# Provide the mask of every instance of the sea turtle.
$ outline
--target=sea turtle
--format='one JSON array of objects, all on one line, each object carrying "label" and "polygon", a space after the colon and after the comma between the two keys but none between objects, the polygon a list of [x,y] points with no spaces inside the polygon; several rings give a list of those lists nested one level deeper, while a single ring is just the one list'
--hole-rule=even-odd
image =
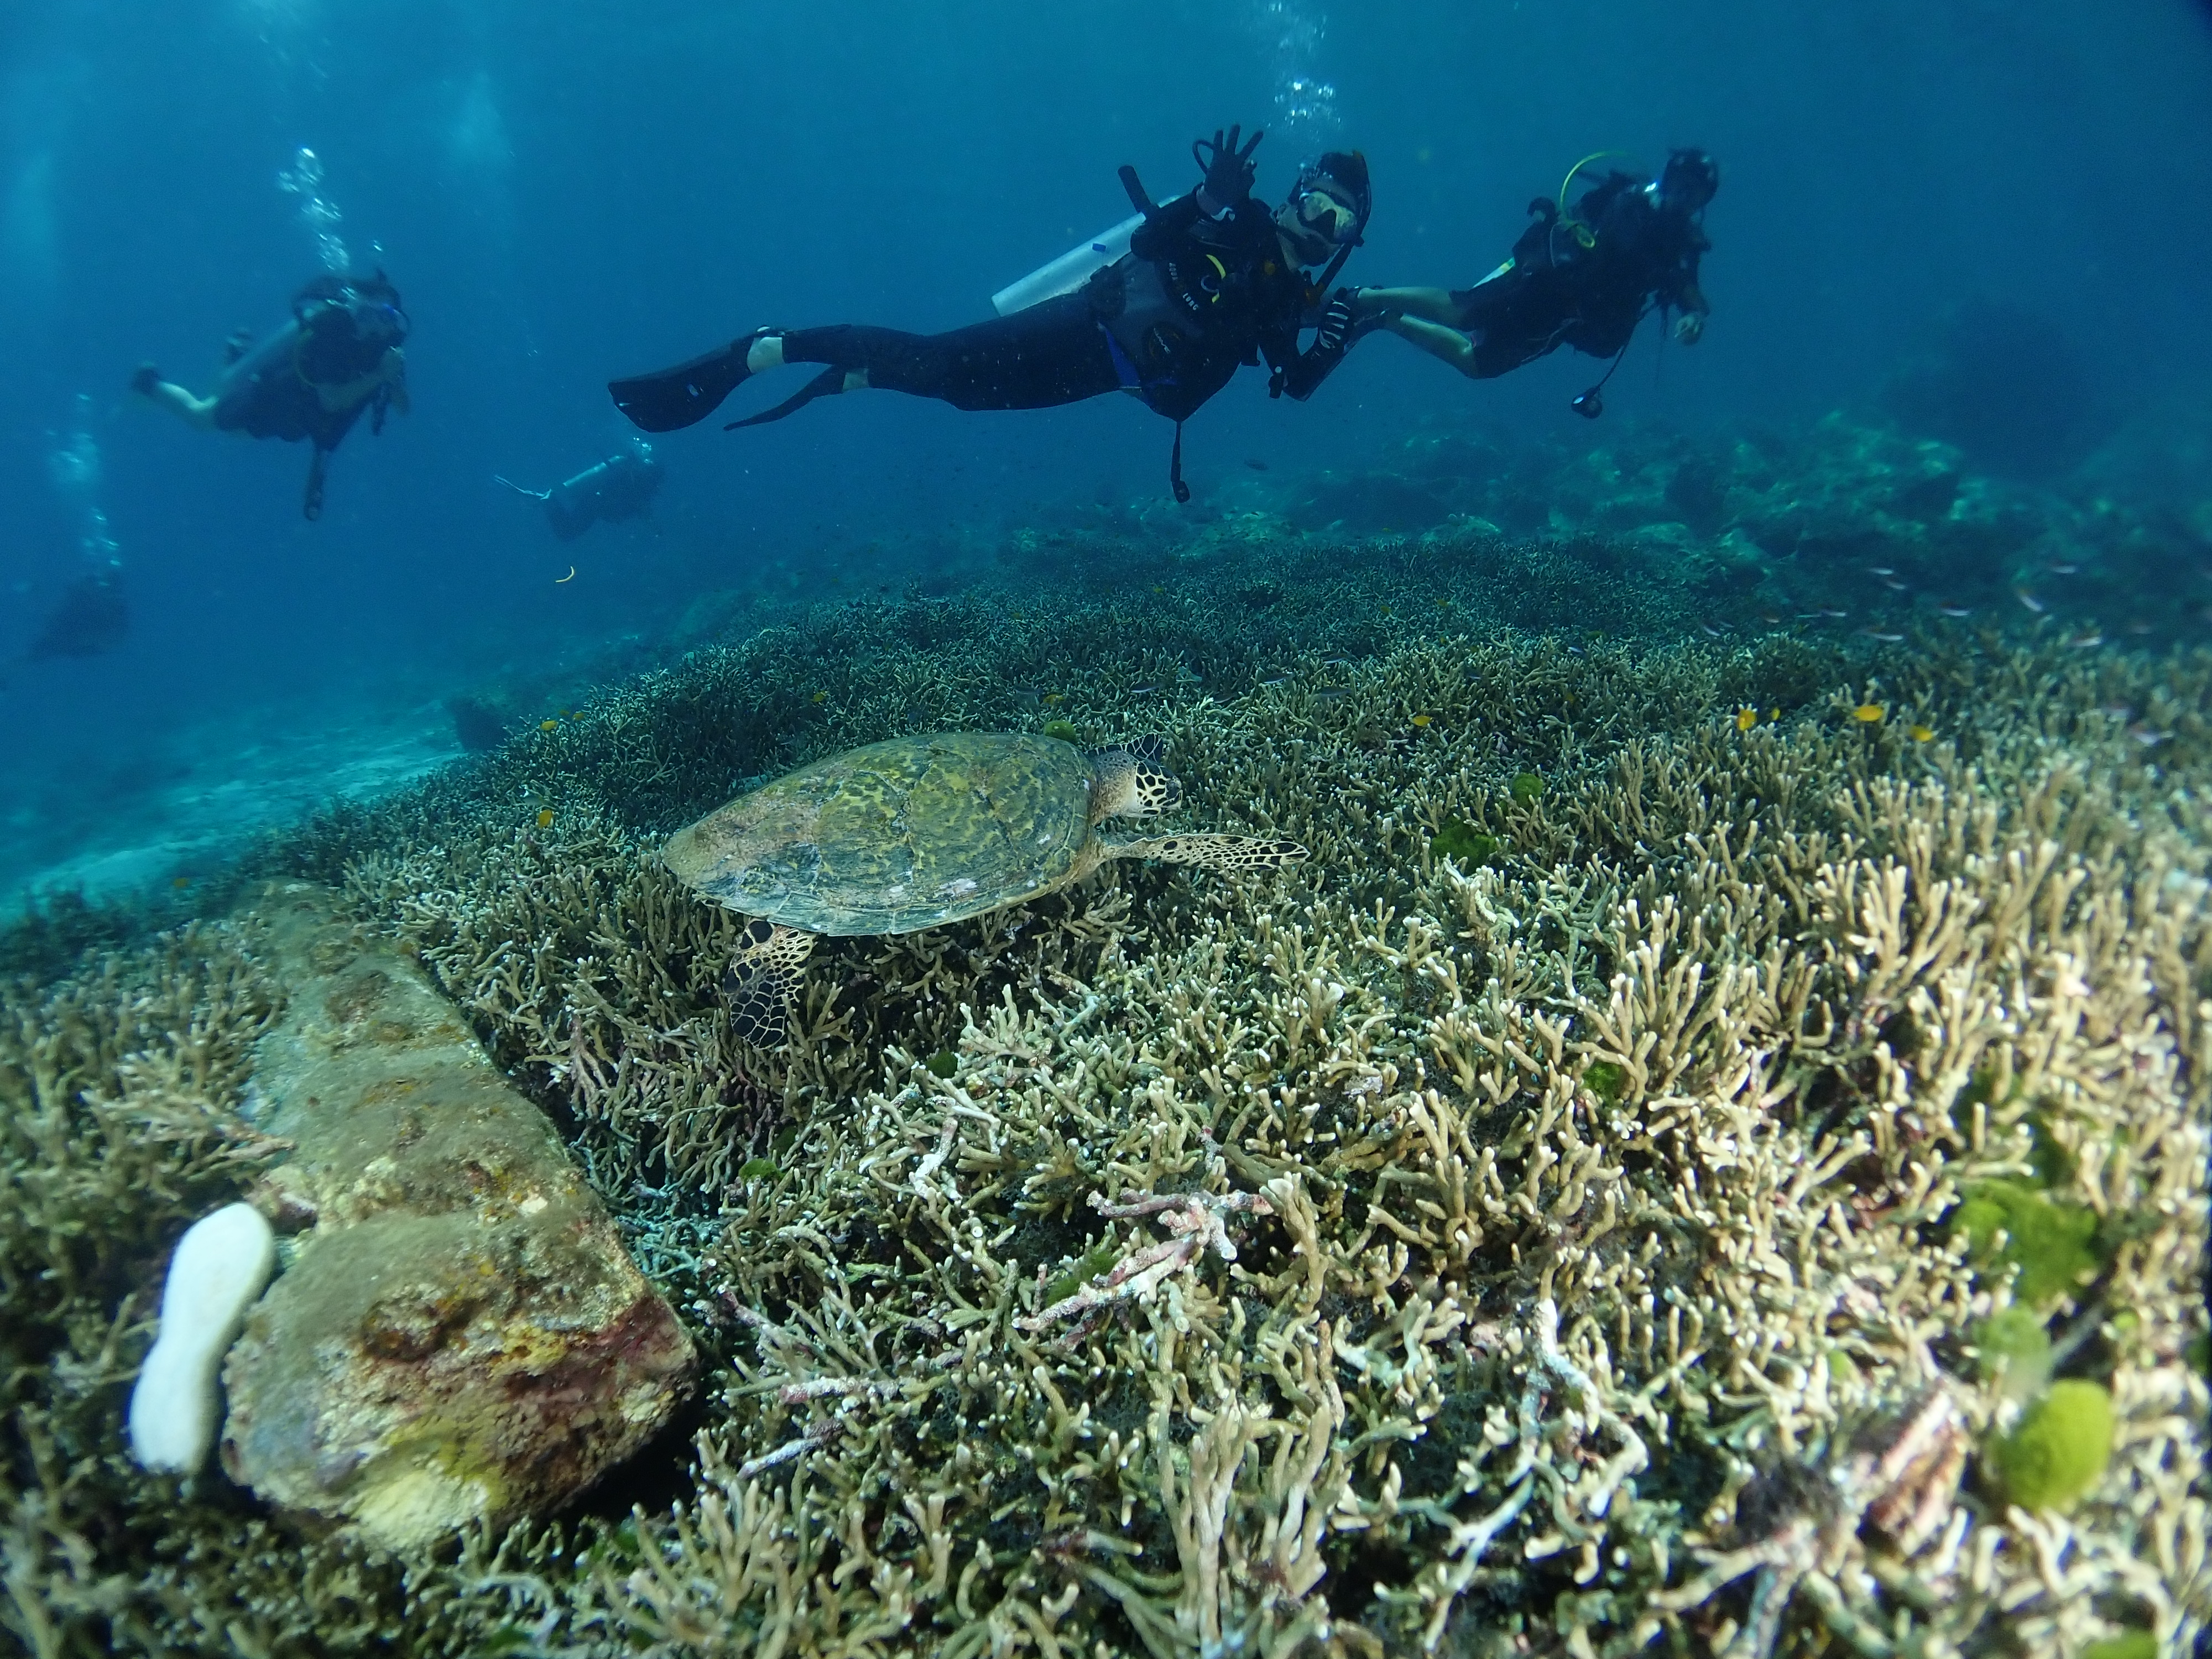
[{"label": "sea turtle", "polygon": [[1049,735],[952,732],[889,739],[817,761],[740,796],[672,836],[662,854],[667,868],[700,894],[753,919],[732,963],[731,1000],[737,1034],[760,1047],[782,1042],[801,969],[817,936],[894,935],[953,922],[1035,897],[1078,880],[1109,859],[1141,858],[1227,870],[1274,867],[1304,860],[1308,850],[1292,841],[1218,834],[1182,834],[1112,842],[1097,830],[1108,817],[1147,815],[1176,805],[1182,789],[1161,763],[1158,738],[1089,752]]}]

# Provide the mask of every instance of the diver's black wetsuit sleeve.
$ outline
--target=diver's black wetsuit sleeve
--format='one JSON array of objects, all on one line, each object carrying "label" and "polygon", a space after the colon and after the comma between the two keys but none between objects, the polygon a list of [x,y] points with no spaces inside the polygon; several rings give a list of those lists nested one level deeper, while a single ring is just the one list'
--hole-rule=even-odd
[{"label": "diver's black wetsuit sleeve", "polygon": [[1699,286],[1698,273],[1702,253],[1711,246],[1703,235],[1692,229],[1689,241],[1677,252],[1666,276],[1656,291],[1661,302],[1676,310],[1702,317],[1710,314],[1710,307]]},{"label": "diver's black wetsuit sleeve", "polygon": [[1176,245],[1203,216],[1194,191],[1158,205],[1131,236],[1130,250],[1140,258],[1152,261],[1171,256],[1176,251]]},{"label": "diver's black wetsuit sleeve", "polygon": [[865,372],[869,387],[940,399],[964,410],[1030,409],[1060,405],[1121,389],[1122,380],[1087,292],[1080,289],[1011,314],[933,336],[866,325],[848,325],[791,331],[783,336],[783,356],[787,362],[824,364],[850,373]]}]

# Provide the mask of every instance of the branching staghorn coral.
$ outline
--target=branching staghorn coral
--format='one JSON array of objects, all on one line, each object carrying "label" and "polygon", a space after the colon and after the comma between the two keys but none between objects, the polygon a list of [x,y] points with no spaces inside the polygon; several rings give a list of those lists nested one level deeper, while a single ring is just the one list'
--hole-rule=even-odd
[{"label": "branching staghorn coral", "polygon": [[[1359,550],[1231,525],[1155,550],[1162,587],[825,611],[627,687],[470,773],[311,837],[301,857],[345,881],[363,923],[410,939],[520,1084],[558,1115],[635,1245],[722,1368],[689,1438],[565,1524],[464,1542],[458,1559],[368,1564],[160,1504],[113,1469],[83,1477],[137,1532],[191,1540],[158,1569],[158,1632],[174,1649],[223,1651],[219,1606],[252,1603],[251,1644],[289,1653],[321,1624],[341,1650],[382,1631],[415,1652],[1273,1655],[2011,1649],[2056,1656],[2130,1633],[2185,1644],[2207,1614],[2202,1275],[2206,1122],[2208,664],[1952,635],[1895,652],[1786,633],[1684,645],[1521,633],[1470,618],[1521,578],[1563,619],[1608,550],[1515,548],[1471,526]],[[791,1051],[746,1051],[719,1004],[732,924],[654,868],[659,836],[756,775],[844,744],[933,726],[1036,726],[1053,718],[1093,741],[1159,729],[1198,819],[1305,841],[1311,864],[1250,883],[1124,866],[1083,890],[939,933],[823,945]],[[1993,1320],[2042,1338],[2048,1371],[2109,1391],[2116,1443],[2071,1510],[2019,1508],[1996,1471],[2034,1392],[1986,1358]],[[90,1584],[136,1583],[148,1558],[105,1539],[82,1546]],[[1762,1571],[1778,1538],[1809,1540],[1810,1568]]]}]

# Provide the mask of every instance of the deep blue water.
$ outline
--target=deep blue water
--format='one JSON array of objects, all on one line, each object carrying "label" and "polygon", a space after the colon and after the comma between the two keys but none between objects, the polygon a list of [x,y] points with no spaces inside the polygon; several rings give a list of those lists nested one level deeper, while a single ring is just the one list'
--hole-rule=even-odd
[{"label": "deep blue water", "polygon": [[[1859,0],[1846,7],[1616,0],[1253,0],[1076,7],[977,0],[938,8],[463,0],[52,0],[0,12],[0,658],[16,659],[101,534],[112,540],[132,614],[128,639],[106,654],[0,670],[0,879],[13,886],[63,860],[86,823],[153,799],[188,765],[217,787],[256,742],[294,740],[665,623],[696,592],[866,567],[866,544],[1163,492],[1169,427],[1124,398],[1044,413],[975,416],[890,396],[836,399],[776,428],[725,435],[718,421],[660,441],[671,479],[650,523],[604,527],[565,549],[495,474],[542,486],[613,452],[627,436],[602,382],[693,353],[757,324],[867,320],[928,330],[987,315],[990,292],[1127,211],[1114,169],[1133,161],[1160,197],[1188,187],[1191,137],[1231,121],[1266,124],[1259,188],[1279,196],[1303,154],[1356,144],[1374,165],[1377,213],[1346,280],[1464,285],[1494,264],[1569,162],[1590,150],[1710,147],[1723,168],[1705,276],[1715,320],[1694,353],[1640,339],[1610,398],[1619,415],[1708,429],[1745,420],[1791,422],[1864,399],[1960,301],[1991,295],[2050,319],[2085,357],[2094,398],[2116,410],[2199,402],[2212,361],[2212,25],[2185,0],[2095,7],[1976,0]],[[274,328],[293,289],[322,266],[304,195],[279,186],[307,147],[355,265],[383,264],[405,295],[414,413],[338,453],[322,522],[299,515],[304,447],[193,432],[124,395],[141,359],[204,391],[233,327]],[[1601,442],[1565,410],[1594,365],[1565,354],[1477,387],[1387,338],[1364,346],[1310,405],[1270,402],[1249,373],[1190,426],[1188,469],[1201,501],[1254,458],[1283,476],[1377,456],[1424,421],[1480,422]],[[98,470],[58,477],[53,456],[73,444]]]}]

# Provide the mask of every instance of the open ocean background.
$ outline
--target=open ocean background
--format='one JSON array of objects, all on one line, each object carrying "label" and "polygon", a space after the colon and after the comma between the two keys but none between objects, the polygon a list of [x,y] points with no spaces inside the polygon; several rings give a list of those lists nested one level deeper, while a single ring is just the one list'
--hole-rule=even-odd
[{"label": "open ocean background", "polygon": [[[1973,0],[1861,0],[1850,5],[1279,0],[1060,7],[980,0],[934,8],[419,0],[52,0],[0,11],[0,891],[155,892],[220,859],[226,839],[458,755],[448,696],[633,671],[658,660],[702,594],[761,589],[809,598],[963,580],[959,550],[1090,505],[1164,496],[1170,427],[1124,398],[1041,413],[973,416],[896,396],[842,398],[770,428],[725,435],[715,422],[657,442],[669,479],[652,516],[562,545],[495,474],[542,488],[616,452],[629,436],[603,391],[609,375],[661,366],[760,324],[865,320],[927,331],[986,316],[991,292],[1127,212],[1114,169],[1131,161],[1160,198],[1188,186],[1190,137],[1230,122],[1265,125],[1259,190],[1279,200],[1303,155],[1358,146],[1374,167],[1376,216],[1346,281],[1464,286],[1490,269],[1577,156],[1621,149],[1656,167],[1671,144],[1710,148],[1723,172],[1704,276],[1713,325],[1693,353],[1641,333],[1593,426],[1566,406],[1603,366],[1565,353],[1480,386],[1388,339],[1369,343],[1308,406],[1267,401],[1262,374],[1245,374],[1191,423],[1186,453],[1200,514],[1373,464],[1425,426],[1599,446],[1635,421],[1707,434],[1865,407],[1974,300],[2034,319],[1984,398],[1995,452],[2058,457],[2037,482],[2064,489],[2084,462],[2188,507],[2209,497],[2203,392],[2212,364],[2212,18],[2181,0],[2082,6]],[[325,519],[300,517],[306,448],[192,432],[124,393],[141,360],[204,392],[231,329],[276,327],[293,290],[322,268],[319,234],[392,275],[410,311],[413,416],[354,433],[334,459]],[[132,625],[117,649],[82,659],[25,661],[27,645],[87,562],[118,560]]]}]

